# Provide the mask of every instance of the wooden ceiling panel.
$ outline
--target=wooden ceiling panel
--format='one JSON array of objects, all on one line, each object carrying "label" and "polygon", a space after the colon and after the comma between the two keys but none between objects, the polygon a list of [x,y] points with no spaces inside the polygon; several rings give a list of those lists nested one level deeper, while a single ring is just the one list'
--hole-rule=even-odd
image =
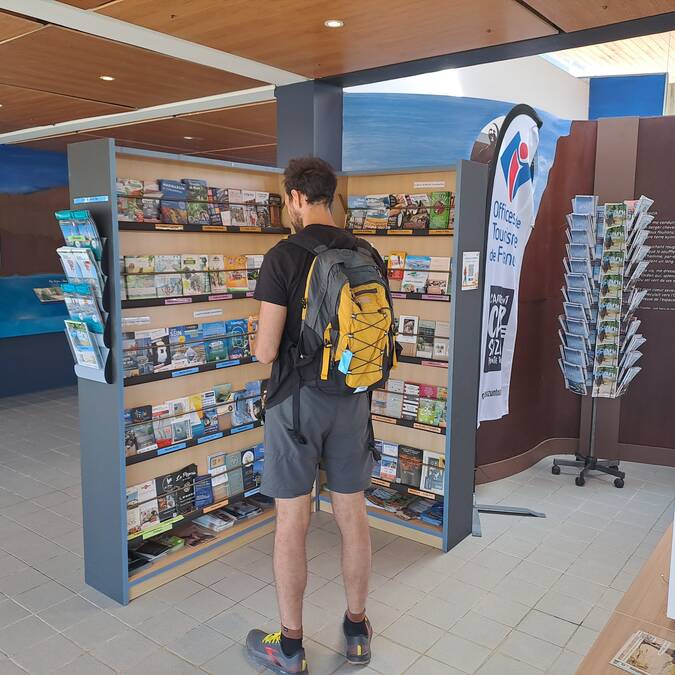
[{"label": "wooden ceiling panel", "polygon": [[204,156],[216,159],[238,162],[260,164],[276,166],[276,144],[262,146],[225,150],[200,154]]},{"label": "wooden ceiling panel", "polygon": [[[311,77],[321,77],[553,34],[557,31],[515,0],[417,0],[414,4],[407,0],[343,0],[339,3],[317,2],[313,0],[268,0],[261,2],[246,0],[229,0],[225,8],[222,0],[121,0],[99,10],[103,14]],[[329,17],[344,20],[344,28],[328,29],[323,24]]]},{"label": "wooden ceiling panel", "polygon": [[213,125],[237,129],[242,129],[276,139],[276,101],[269,102],[229,108],[209,112],[192,114],[183,118]]},{"label": "wooden ceiling panel", "polygon": [[85,9],[91,9],[99,7],[106,4],[109,4],[110,0],[59,0],[64,4],[72,5],[78,8]]},{"label": "wooden ceiling panel", "polygon": [[526,0],[527,4],[567,32],[586,29],[660,14],[675,11],[675,0]]},{"label": "wooden ceiling panel", "polygon": [[[221,71],[58,27],[49,26],[39,31],[0,45],[0,83],[7,84],[125,106],[142,107],[205,96],[257,86],[260,82]],[[104,82],[98,78],[104,74],[114,76],[115,82]]]},{"label": "wooden ceiling panel", "polygon": [[199,153],[211,150],[217,150],[269,143],[268,137],[250,133],[242,130],[230,129],[198,123],[186,118],[172,118],[160,120],[96,130],[95,134],[114,137],[124,146],[130,141],[160,146],[170,146],[184,153]]},{"label": "wooden ceiling panel", "polygon": [[41,28],[43,24],[33,21],[4,12],[0,12],[0,42],[5,41]]},{"label": "wooden ceiling panel", "polygon": [[117,113],[127,111],[127,107],[102,103],[0,84],[0,134],[21,129],[54,124],[70,120]]}]

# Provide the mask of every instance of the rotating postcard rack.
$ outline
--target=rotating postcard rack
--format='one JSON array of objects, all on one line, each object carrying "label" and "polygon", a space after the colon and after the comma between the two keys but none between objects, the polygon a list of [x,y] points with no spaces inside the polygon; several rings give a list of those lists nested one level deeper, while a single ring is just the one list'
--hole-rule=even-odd
[{"label": "rotating postcard rack", "polygon": [[566,284],[562,289],[564,314],[559,317],[560,355],[559,362],[567,389],[579,395],[590,395],[592,399],[590,453],[586,456],[577,454],[574,460],[554,460],[552,473],[558,476],[562,465],[581,469],[575,481],[578,486],[584,486],[587,471],[598,471],[615,477],[614,485],[619,488],[624,486],[625,473],[619,470],[619,460],[599,459],[595,456],[596,399],[601,398],[617,398],[623,395],[641,368],[637,363],[642,355],[640,348],[646,340],[639,331],[641,322],[635,315],[648,290],[638,288],[638,282],[648,265],[646,257],[650,249],[645,243],[650,233],[647,229],[653,218],[648,212],[654,201],[642,195],[639,200],[599,205],[597,196],[576,196],[572,201],[572,213],[567,216],[567,256],[564,260]]}]

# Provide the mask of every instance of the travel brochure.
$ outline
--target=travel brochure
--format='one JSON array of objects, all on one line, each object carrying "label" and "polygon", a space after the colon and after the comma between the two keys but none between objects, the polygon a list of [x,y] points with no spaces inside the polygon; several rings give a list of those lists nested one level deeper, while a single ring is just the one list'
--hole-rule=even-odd
[{"label": "travel brochure", "polygon": [[388,512],[404,520],[419,520],[429,525],[441,528],[443,521],[443,502],[436,501],[409,493],[403,493],[393,488],[375,485],[365,490],[366,501],[368,506]]},{"label": "travel brochure", "polygon": [[397,320],[398,329],[396,339],[402,348],[401,356],[408,357],[413,357],[444,362],[448,362],[449,322],[442,321],[425,320],[413,315],[400,315]]},{"label": "travel brochure", "polygon": [[438,192],[409,194],[389,194],[349,195],[347,207],[345,224],[348,229],[380,229],[398,230],[417,229],[446,230],[454,228],[455,206],[455,195],[447,190]]},{"label": "travel brochure", "polygon": [[126,178],[116,178],[118,220],[136,222],[159,223],[178,226],[191,225],[220,228],[233,226],[259,228],[281,227],[281,215],[282,199],[279,194],[238,188],[209,187],[206,181],[197,179],[168,180],[141,180]]},{"label": "travel brochure", "polygon": [[210,438],[221,438],[224,432],[262,422],[262,382],[257,380],[246,383],[243,388],[236,388],[230,383],[219,384],[206,391],[152,405],[148,404],[125,409],[124,413],[125,431],[125,455],[131,457],[154,451],[158,454],[170,453],[175,445],[195,439],[202,443]]},{"label": "travel brochure", "polygon": [[614,666],[633,675],[675,675],[675,645],[669,641],[644,631],[636,631],[626,642],[610,663]]},{"label": "travel brochure", "polygon": [[[180,520],[179,516],[186,516],[231,497],[244,497],[257,491],[260,486],[264,461],[264,447],[262,443],[253,447],[219,454],[224,458],[222,469],[214,473],[210,467],[208,473],[200,475],[197,464],[191,464],[177,471],[162,475],[126,488],[127,514],[127,531],[130,538],[159,529],[162,523]],[[221,494],[221,485],[228,485],[227,494]]]},{"label": "travel brochure", "polygon": [[103,367],[101,352],[100,347],[94,335],[83,321],[65,320],[66,335],[77,364],[85,367],[99,369]]},{"label": "travel brochure", "polygon": [[161,255],[126,256],[120,261],[123,272],[121,280],[122,298],[130,300],[139,299],[166,298],[210,294],[248,293],[255,290],[264,256],[260,254],[237,255],[207,254],[167,254]]},{"label": "travel brochure", "polygon": [[100,264],[103,250],[103,243],[92,215],[88,210],[62,210],[54,213],[67,245],[56,249],[67,280],[58,287],[58,294],[55,287],[51,288],[50,299],[64,300],[70,318],[64,322],[66,335],[77,365],[93,369],[103,369],[106,351],[103,339],[106,314],[103,310],[103,296],[105,285],[105,277],[102,272]]},{"label": "travel brochure", "polygon": [[647,229],[653,218],[648,212],[654,201],[644,196],[637,200],[599,205],[597,196],[577,196],[572,201],[573,212],[567,216],[567,257],[564,261],[566,285],[562,288],[564,313],[559,317],[560,355],[559,363],[567,388],[577,394],[611,398],[621,396],[642,367],[635,365],[643,355],[639,350],[645,339],[639,331],[640,321],[633,315],[648,292],[635,286],[648,264],[645,259],[650,249],[645,243],[650,235]]},{"label": "travel brochure", "polygon": [[95,260],[100,261],[102,257],[103,245],[95,223],[91,214],[88,210],[63,210],[55,212],[55,215],[65,240],[67,246],[75,248],[86,248],[92,251]]},{"label": "travel brochure", "polygon": [[445,257],[410,255],[403,251],[394,251],[385,257],[391,290],[395,292],[417,293],[432,295],[448,295],[450,286],[451,268],[451,258]]},{"label": "travel brochure", "polygon": [[123,368],[125,378],[162,372],[211,363],[251,358],[257,326],[257,316],[250,316],[246,318],[177,326],[122,333]]},{"label": "travel brochure", "polygon": [[443,490],[445,463],[445,457],[441,454],[435,452],[414,448],[398,443],[381,440],[375,440],[375,445],[381,458],[373,465],[372,477],[394,483],[433,493],[442,496]]},{"label": "travel brochure", "polygon": [[240,522],[250,519],[273,507],[273,500],[258,493],[264,462],[264,446],[260,444],[253,447],[228,452],[228,468],[219,476],[226,476],[225,482],[237,486],[226,499],[217,498],[213,475],[209,473],[200,475],[196,464],[190,464],[177,471],[128,487],[126,491],[127,505],[128,559],[130,576],[162,558],[185,547],[196,547],[208,543]]},{"label": "travel brochure", "polygon": [[408,420],[422,424],[437,427],[445,427],[447,410],[447,387],[407,382],[400,380],[389,379],[385,384],[383,389],[376,389],[372,393],[371,411],[373,415],[394,419]]}]

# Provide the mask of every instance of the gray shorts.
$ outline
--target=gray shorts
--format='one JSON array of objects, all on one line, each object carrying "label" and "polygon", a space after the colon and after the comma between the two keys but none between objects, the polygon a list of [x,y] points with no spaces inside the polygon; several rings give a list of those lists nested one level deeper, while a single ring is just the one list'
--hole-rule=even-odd
[{"label": "gray shorts", "polygon": [[373,460],[368,444],[369,436],[369,399],[366,393],[347,395],[329,395],[307,385],[300,390],[300,431],[307,441],[305,445],[299,444],[291,433],[293,426],[293,396],[265,411],[265,456],[261,492],[268,496],[278,498],[291,498],[308,494],[312,491],[319,464],[326,471],[328,488],[332,491],[349,494],[362,491],[369,487]]}]

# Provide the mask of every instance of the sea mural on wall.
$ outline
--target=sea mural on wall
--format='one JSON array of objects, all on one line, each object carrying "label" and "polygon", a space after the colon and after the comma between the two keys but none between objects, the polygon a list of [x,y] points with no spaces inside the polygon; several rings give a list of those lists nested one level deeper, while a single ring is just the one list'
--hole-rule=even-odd
[{"label": "sea mural on wall", "polygon": [[33,289],[47,287],[65,279],[54,249],[64,243],[52,212],[69,204],[67,160],[65,153],[41,151],[9,145],[0,145],[0,338],[63,332],[63,319],[68,316],[63,302],[41,303]]},{"label": "sea mural on wall", "polygon": [[[457,165],[460,160],[470,158],[473,145],[484,127],[497,117],[505,115],[518,101],[511,103],[476,98],[411,94],[373,93],[345,93],[343,105],[343,171],[373,171],[403,168],[419,168]],[[539,206],[554,158],[558,139],[570,133],[571,121],[561,119],[538,109],[543,125],[541,130],[535,178],[535,209]]]}]

